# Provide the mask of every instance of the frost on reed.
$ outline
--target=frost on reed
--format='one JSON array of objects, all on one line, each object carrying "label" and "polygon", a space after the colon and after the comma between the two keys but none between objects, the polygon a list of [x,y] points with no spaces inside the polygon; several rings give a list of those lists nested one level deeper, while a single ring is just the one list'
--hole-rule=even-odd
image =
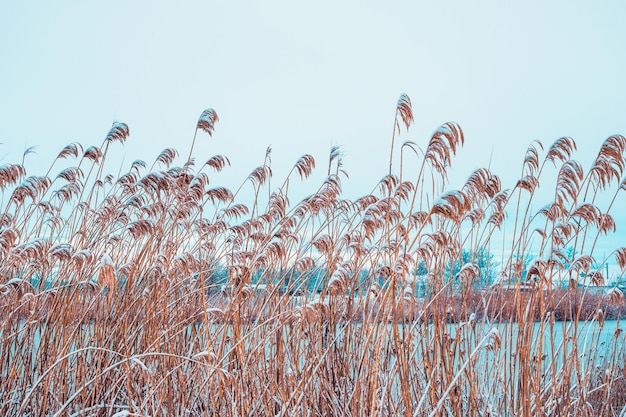
[{"label": "frost on reed", "polygon": [[[520,415],[624,415],[626,380],[624,337],[618,325],[607,331],[605,320],[624,312],[624,293],[615,287],[606,295],[589,294],[579,285],[583,279],[604,284],[603,265],[614,257],[623,273],[626,268],[626,247],[600,258],[594,249],[603,235],[615,233],[612,207],[624,188],[626,138],[617,134],[605,140],[589,171],[573,159],[576,144],[572,138],[561,138],[548,148],[533,141],[521,162],[520,180],[505,190],[498,176],[484,168],[472,172],[460,190],[447,189],[447,171],[465,139],[459,124],[444,123],[425,145],[403,142],[397,167],[393,165],[394,141],[414,122],[410,99],[403,94],[397,104],[388,172],[369,194],[353,201],[342,197],[343,156],[338,148],[331,151],[327,177],[312,196],[293,203],[288,196],[291,182],[308,178],[317,164],[311,155],[302,155],[279,188],[271,188],[271,149],[235,192],[209,182],[212,173],[230,166],[227,156],[217,155],[198,166],[192,156],[196,138],[213,134],[219,117],[212,108],[201,114],[187,159],[180,161],[177,149],[164,149],[152,164],[137,160],[119,176],[105,173],[109,147],[122,145],[130,135],[127,124],[115,123],[100,146],[67,145],[43,176],[29,176],[23,163],[0,166],[0,340],[0,414],[16,416],[146,416],[175,415],[258,416],[349,415],[353,416]],[[476,255],[497,250],[503,252],[499,285],[480,289],[488,274]],[[551,203],[534,212],[531,207],[540,185],[547,191],[551,173],[557,176]],[[237,194],[246,186],[253,190],[253,201],[240,201]]]}]

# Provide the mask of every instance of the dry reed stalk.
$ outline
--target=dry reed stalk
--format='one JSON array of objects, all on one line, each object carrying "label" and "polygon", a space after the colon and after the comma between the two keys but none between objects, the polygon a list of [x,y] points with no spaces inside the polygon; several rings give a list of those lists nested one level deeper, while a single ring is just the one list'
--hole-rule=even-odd
[{"label": "dry reed stalk", "polygon": [[[0,166],[0,191],[7,196],[0,217],[0,412],[4,415],[359,415],[618,415],[623,409],[624,335],[617,327],[607,344],[602,332],[626,312],[623,292],[616,288],[603,296],[580,288],[581,274],[598,283],[608,279],[598,270],[608,259],[596,260],[597,241],[616,230],[610,211],[623,189],[625,138],[616,134],[605,141],[590,171],[571,159],[577,146],[572,138],[559,138],[546,152],[538,141],[528,147],[514,191],[503,190],[500,179],[487,169],[475,170],[460,190],[446,190],[448,168],[466,138],[457,123],[446,123],[434,132],[423,153],[413,141],[402,145],[399,177],[391,173],[395,135],[413,122],[410,99],[402,94],[396,108],[388,174],[365,196],[352,202],[342,197],[343,156],[339,147],[331,150],[327,178],[312,196],[292,205],[288,196],[291,173],[308,179],[316,165],[312,155],[300,157],[278,190],[271,187],[271,151],[235,192],[212,185],[205,166],[219,172],[231,163],[224,155],[213,156],[193,174],[193,151],[198,128],[212,136],[218,116],[211,108],[200,115],[188,159],[176,167],[177,150],[162,150],[149,170],[144,161],[135,161],[127,173],[107,174],[106,157],[110,146],[124,142],[130,133],[125,123],[114,123],[101,147],[65,146],[43,177],[28,176],[23,164]],[[489,270],[480,264],[479,254],[490,249],[510,210],[515,213],[502,264],[504,283],[487,289]],[[532,213],[532,204],[550,164],[557,170],[554,198],[549,205]],[[415,182],[403,181],[405,147],[421,158]],[[239,191],[250,182],[254,201],[245,205],[238,201]],[[626,250],[615,248],[615,258],[623,273],[626,268]],[[422,283],[413,276],[422,264],[428,273]],[[618,182],[607,206],[601,196]],[[553,288],[558,278],[569,285]]]}]

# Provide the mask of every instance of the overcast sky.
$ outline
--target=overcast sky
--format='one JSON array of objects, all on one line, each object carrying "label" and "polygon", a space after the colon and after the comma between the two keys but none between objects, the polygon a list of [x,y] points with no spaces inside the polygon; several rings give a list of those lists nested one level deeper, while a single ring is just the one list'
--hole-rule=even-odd
[{"label": "overcast sky", "polygon": [[278,182],[302,154],[311,153],[318,162],[318,180],[312,181],[310,193],[324,176],[330,146],[342,144],[350,180],[344,182],[345,194],[353,198],[367,193],[386,172],[396,101],[402,92],[411,96],[416,123],[399,141],[412,140],[424,147],[435,127],[447,121],[457,121],[465,131],[467,144],[453,163],[452,181],[463,181],[473,169],[488,165],[493,151],[492,170],[503,177],[504,187],[513,186],[519,174],[525,150],[531,141],[539,138],[547,147],[560,136],[572,136],[579,145],[578,159],[588,168],[602,141],[614,133],[626,134],[626,2],[526,1],[522,2],[478,1],[209,1],[158,2],[152,1],[3,1],[0,7],[0,164],[20,161],[24,148],[36,146],[37,155],[28,155],[27,166],[31,173],[43,169],[66,143],[77,140],[85,145],[100,145],[113,120],[128,123],[132,136],[115,157],[128,165],[137,158],[151,162],[166,147],[176,147],[183,157],[187,155],[198,116],[207,107],[215,108],[220,119],[212,139],[202,134],[195,154],[202,162],[215,154],[227,154],[233,167],[217,179],[233,188],[263,161],[266,146],[272,145],[274,175]]}]

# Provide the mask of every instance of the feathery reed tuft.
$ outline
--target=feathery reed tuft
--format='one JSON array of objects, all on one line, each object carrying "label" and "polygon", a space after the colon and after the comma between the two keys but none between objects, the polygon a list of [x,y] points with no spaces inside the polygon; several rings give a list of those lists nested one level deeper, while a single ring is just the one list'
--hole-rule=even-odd
[{"label": "feathery reed tuft", "polygon": [[[379,415],[461,415],[614,416],[623,414],[626,370],[621,319],[626,312],[625,292],[626,248],[602,252],[619,227],[613,205],[626,187],[624,178],[626,139],[619,134],[607,138],[589,170],[573,159],[577,143],[570,137],[559,138],[546,152],[539,140],[531,143],[521,161],[521,175],[509,189],[489,168],[474,169],[459,190],[446,188],[449,169],[466,140],[459,124],[443,123],[425,144],[425,152],[412,140],[400,147],[420,159],[417,169],[408,168],[401,154],[399,172],[393,172],[393,140],[414,122],[410,98],[403,93],[396,104],[389,169],[365,196],[353,200],[344,197],[342,179],[347,177],[341,147],[331,147],[327,175],[311,196],[292,203],[291,175],[310,182],[317,162],[308,153],[298,159],[283,182],[273,186],[271,148],[267,148],[263,163],[244,178],[236,192],[214,183],[214,173],[230,169],[230,159],[219,154],[196,166],[193,151],[198,129],[213,136],[218,117],[213,109],[204,110],[198,121],[187,160],[180,161],[177,149],[165,148],[150,165],[136,160],[126,172],[110,173],[108,151],[130,137],[127,124],[115,122],[101,146],[66,145],[43,176],[28,175],[23,163],[0,167],[0,269],[0,416],[67,416],[219,415],[224,416]],[[537,209],[535,202],[549,186],[550,199]],[[245,186],[253,187],[253,197],[241,198]],[[556,180],[543,173],[554,165]],[[418,174],[408,182],[405,177],[410,170]]]}]

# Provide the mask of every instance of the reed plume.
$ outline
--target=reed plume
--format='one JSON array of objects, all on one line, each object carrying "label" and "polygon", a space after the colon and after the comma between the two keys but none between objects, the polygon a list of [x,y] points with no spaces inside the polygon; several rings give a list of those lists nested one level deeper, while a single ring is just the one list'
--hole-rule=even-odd
[{"label": "reed plume", "polygon": [[[418,140],[402,144],[400,171],[392,172],[394,142],[403,125],[407,131],[414,120],[410,99],[403,93],[396,104],[389,169],[362,198],[347,199],[343,192],[346,173],[341,147],[331,147],[325,178],[310,196],[295,202],[289,188],[295,174],[308,185],[317,163],[311,154],[301,156],[278,187],[272,182],[272,148],[234,191],[215,183],[214,174],[230,169],[229,157],[217,154],[200,165],[193,154],[198,130],[213,136],[218,118],[215,110],[207,109],[198,118],[188,158],[180,162],[178,150],[166,147],[150,164],[138,159],[117,174],[109,173],[107,151],[131,138],[127,124],[115,122],[100,146],[65,145],[44,176],[29,175],[22,163],[0,166],[0,338],[0,414],[14,416],[59,415],[408,415],[619,415],[624,412],[624,336],[618,320],[626,311],[624,288],[616,283],[626,270],[626,249],[618,246],[606,256],[597,248],[618,232],[618,217],[612,212],[624,188],[626,138],[616,134],[605,140],[589,169],[575,159],[576,141],[564,136],[545,149],[539,140],[531,143],[522,157],[519,178],[508,186],[487,167],[473,170],[459,189],[448,189],[447,180],[454,157],[460,154],[466,136],[457,122],[443,123],[420,148]],[[407,160],[417,158],[414,177],[406,181]],[[252,199],[243,198],[243,187],[252,187]],[[547,196],[548,202],[537,207],[534,200]],[[608,261],[617,263],[617,270],[605,270]],[[402,161],[404,149],[413,152]]]}]

